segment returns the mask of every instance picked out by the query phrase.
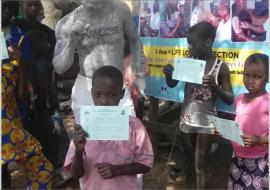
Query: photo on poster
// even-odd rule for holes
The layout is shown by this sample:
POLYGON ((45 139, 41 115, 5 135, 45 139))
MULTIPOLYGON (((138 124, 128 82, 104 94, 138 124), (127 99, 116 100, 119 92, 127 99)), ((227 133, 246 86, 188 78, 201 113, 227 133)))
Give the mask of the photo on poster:
POLYGON ((144 0, 146 1, 141 1, 140 12, 140 36, 143 37, 158 37, 159 35, 160 21, 159 4, 159 0, 144 0))
POLYGON ((198 23, 203 21, 207 21, 213 24, 213 25, 217 25, 218 20, 213 14, 214 0, 192 0, 192 6, 190 20, 190 26, 192 26, 198 23))
POLYGON ((235 42, 259 41, 268 41, 269 31, 267 30, 269 27, 269 11, 268 7, 269 5, 269 1, 267 0, 258 0, 254 1, 244 0, 234 0, 232 6, 232 26, 231 24, 232 32, 232 41, 235 42))
POLYGON ((192 6, 190 20, 190 26, 192 26, 200 22, 206 21, 210 23, 217 29, 216 33, 216 37, 215 40, 231 40, 231 30, 230 9, 230 0, 192 0, 192 6))
POLYGON ((160 36, 163 38, 183 38, 187 37, 187 33, 189 29, 190 25, 190 14, 192 1, 188 0, 164 0, 163 2, 162 0, 163 5, 159 7, 163 10, 161 10, 160 27, 160 36))
POLYGON ((217 24, 216 22, 212 22, 212 23, 216 28, 216 35, 215 39, 216 41, 231 40, 231 28, 230 9, 230 0, 215 0, 213 4, 212 14, 217 18, 215 19, 211 19, 217 21, 217 24))

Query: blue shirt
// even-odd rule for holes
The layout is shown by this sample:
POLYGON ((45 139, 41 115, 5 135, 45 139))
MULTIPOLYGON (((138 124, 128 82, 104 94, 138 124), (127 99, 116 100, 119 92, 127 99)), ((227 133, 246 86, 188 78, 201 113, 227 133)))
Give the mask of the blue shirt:
MULTIPOLYGON (((26 35, 24 35, 24 32, 17 27, 13 25, 11 25, 10 28, 10 36, 5 36, 7 48, 8 47, 12 45, 18 45, 19 42, 22 36, 24 36, 24 38, 21 48, 22 52, 21 57, 23 59, 30 59, 31 57, 31 49, 29 39, 26 35)), ((9 59, 6 59, 2 60, 2 63, 7 63, 11 60, 9 59)))

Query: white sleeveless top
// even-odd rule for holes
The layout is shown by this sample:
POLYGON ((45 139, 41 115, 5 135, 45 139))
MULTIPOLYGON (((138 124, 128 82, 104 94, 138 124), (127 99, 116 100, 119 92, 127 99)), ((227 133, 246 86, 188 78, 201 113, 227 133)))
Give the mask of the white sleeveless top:
MULTIPOLYGON (((184 101, 182 107, 181 115, 180 130, 186 133, 201 133, 214 134, 214 126, 212 122, 208 116, 217 115, 216 107, 217 95, 210 87, 206 88, 200 84, 190 83, 186 83, 185 88, 185 92, 184 101)), ((208 74, 209 75, 214 75, 216 83, 218 84, 218 76, 220 68, 222 64, 221 60, 216 59, 215 63, 208 74)))

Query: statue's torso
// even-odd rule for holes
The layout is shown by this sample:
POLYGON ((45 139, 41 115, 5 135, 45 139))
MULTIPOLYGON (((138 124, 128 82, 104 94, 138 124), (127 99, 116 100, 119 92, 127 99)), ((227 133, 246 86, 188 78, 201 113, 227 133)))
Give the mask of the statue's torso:
POLYGON ((79 55, 80 67, 80 74, 91 78, 94 70, 104 65, 112 65, 122 70, 122 64, 124 48, 124 23, 123 16, 120 9, 117 9, 117 7, 112 7, 97 16, 90 18, 86 15, 81 12, 80 8, 75 9, 68 19, 66 21, 63 27, 63 31, 68 31, 72 24, 79 21, 83 23, 86 27, 83 39, 80 45, 77 49, 79 55))

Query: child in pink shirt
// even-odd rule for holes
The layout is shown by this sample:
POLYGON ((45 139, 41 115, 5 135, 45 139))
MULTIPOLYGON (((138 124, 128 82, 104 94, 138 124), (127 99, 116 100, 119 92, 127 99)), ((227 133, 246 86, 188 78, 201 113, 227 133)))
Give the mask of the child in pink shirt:
POLYGON ((235 103, 236 111, 236 117, 235 119, 239 124, 243 131, 243 135, 244 147, 236 143, 232 142, 234 153, 231 164, 229 181, 228 185, 228 189, 268 189, 268 134, 269 116, 268 112, 269 96, 265 89, 266 84, 268 81, 268 63, 269 59, 267 55, 257 53, 248 57, 245 63, 243 80, 244 84, 248 91, 248 93, 242 94, 236 97, 235 103))
MULTIPOLYGON (((81 189, 86 190, 138 190, 139 186, 137 180, 136 174, 148 172, 153 164, 154 157, 151 143, 146 130, 140 120, 134 117, 130 116, 129 121, 129 140, 124 141, 87 141, 86 138, 88 134, 82 130, 80 126, 75 126, 76 129, 65 160, 65 169, 71 173, 73 177, 80 179, 80 183, 81 189)), ((91 91, 94 102, 96 106, 117 106, 124 93, 123 86, 123 75, 119 70, 111 66, 105 66, 100 68, 93 74, 92 87, 91 91)))

